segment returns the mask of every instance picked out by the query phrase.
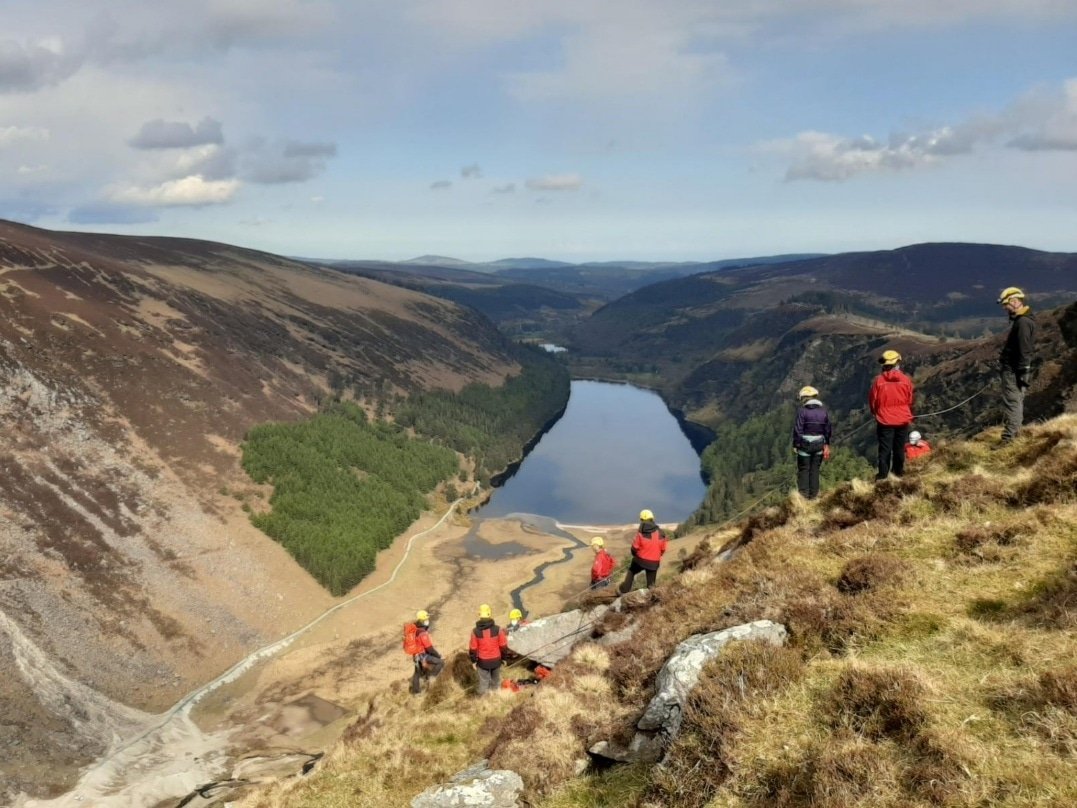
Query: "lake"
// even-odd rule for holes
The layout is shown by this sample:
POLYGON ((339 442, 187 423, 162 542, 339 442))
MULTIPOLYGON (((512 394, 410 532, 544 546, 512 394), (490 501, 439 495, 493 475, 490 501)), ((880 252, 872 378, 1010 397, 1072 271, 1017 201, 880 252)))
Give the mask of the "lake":
POLYGON ((490 500, 476 515, 491 519, 521 512, 550 517, 563 524, 597 525, 634 523, 641 509, 651 509, 659 522, 680 522, 698 507, 705 492, 698 455, 658 394, 628 385, 589 381, 574 381, 565 413, 528 454, 515 474, 494 491, 490 500))

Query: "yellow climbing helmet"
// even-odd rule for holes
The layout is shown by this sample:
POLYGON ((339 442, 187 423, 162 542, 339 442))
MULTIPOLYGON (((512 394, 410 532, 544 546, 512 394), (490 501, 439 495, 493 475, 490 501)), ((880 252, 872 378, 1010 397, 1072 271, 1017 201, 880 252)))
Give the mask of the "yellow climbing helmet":
POLYGON ((604 538, 597 536, 592 538, 590 545, 593 547, 604 547, 604 538))
POLYGON ((801 388, 798 395, 799 398, 808 398, 815 397, 819 395, 819 391, 815 388, 809 385, 801 388))
POLYGON ((523 618, 522 610, 517 609, 512 609, 509 614, 509 620, 519 620, 523 618))
POLYGON ((1003 305, 1013 298, 1017 298, 1022 300, 1025 298, 1025 294, 1020 288, 1011 286, 1006 288, 1001 292, 997 301, 999 305, 1003 305))
POLYGON ((899 363, 902 358, 898 352, 893 350, 888 350, 883 352, 879 359, 879 363, 885 367, 890 367, 899 363))
POLYGON ((480 619, 491 618, 492 616, 492 611, 491 607, 487 604, 483 604, 479 606, 478 615, 480 619))
POLYGON ((425 622, 430 620, 429 615, 427 611, 423 610, 419 610, 416 614, 416 620, 419 622, 425 622))
POLYGON ((641 521, 654 521, 654 516, 651 510, 647 509, 643 509, 640 513, 639 517, 641 521))

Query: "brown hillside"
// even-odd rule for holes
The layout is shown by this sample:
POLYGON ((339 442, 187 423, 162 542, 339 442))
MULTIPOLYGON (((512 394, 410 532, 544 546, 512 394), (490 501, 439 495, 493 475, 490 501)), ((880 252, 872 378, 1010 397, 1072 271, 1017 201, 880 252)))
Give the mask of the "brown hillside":
POLYGON ((249 250, 198 241, 49 232, 0 221, 0 470, 0 747, 10 750, 0 762, 0 796, 43 781, 62 785, 68 765, 95 757, 127 713, 111 699, 154 711, 325 606, 329 598, 274 543, 251 527, 232 495, 245 479, 238 468, 238 443, 251 425, 309 415, 332 387, 375 400, 386 392, 499 381, 516 368, 499 333, 475 313, 419 293, 249 250))

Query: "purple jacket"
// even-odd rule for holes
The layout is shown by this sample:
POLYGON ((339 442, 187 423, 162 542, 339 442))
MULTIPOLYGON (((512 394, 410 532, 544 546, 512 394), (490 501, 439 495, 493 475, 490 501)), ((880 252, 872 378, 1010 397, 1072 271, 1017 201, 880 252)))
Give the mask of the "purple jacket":
POLYGON ((822 450, 823 446, 830 443, 832 434, 832 428, 827 410, 818 399, 809 399, 798 409, 792 432, 793 447, 798 450, 815 453, 822 450))

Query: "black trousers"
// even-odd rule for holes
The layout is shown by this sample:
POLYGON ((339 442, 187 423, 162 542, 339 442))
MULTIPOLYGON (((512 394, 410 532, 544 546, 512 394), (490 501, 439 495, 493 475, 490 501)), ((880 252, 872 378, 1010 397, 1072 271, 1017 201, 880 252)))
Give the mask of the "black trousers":
POLYGON ((821 465, 823 461, 822 451, 804 455, 797 453, 797 481, 799 494, 808 499, 814 499, 818 496, 821 465))
POLYGON ((420 693, 422 689, 422 680, 436 677, 442 670, 444 666, 444 659, 428 655, 417 655, 414 659, 414 669, 411 681, 410 691, 414 694, 420 693))
POLYGON ((656 582, 657 570, 646 569, 640 565, 636 559, 633 559, 627 571, 626 576, 619 588, 620 594, 625 594, 631 591, 634 581, 635 576, 640 572, 645 572, 647 588, 652 588, 656 582))
POLYGON ((898 426, 885 426, 877 423, 878 455, 878 468, 876 480, 883 480, 891 473, 898 477, 903 476, 905 456, 904 447, 907 442, 910 429, 910 424, 898 426))

